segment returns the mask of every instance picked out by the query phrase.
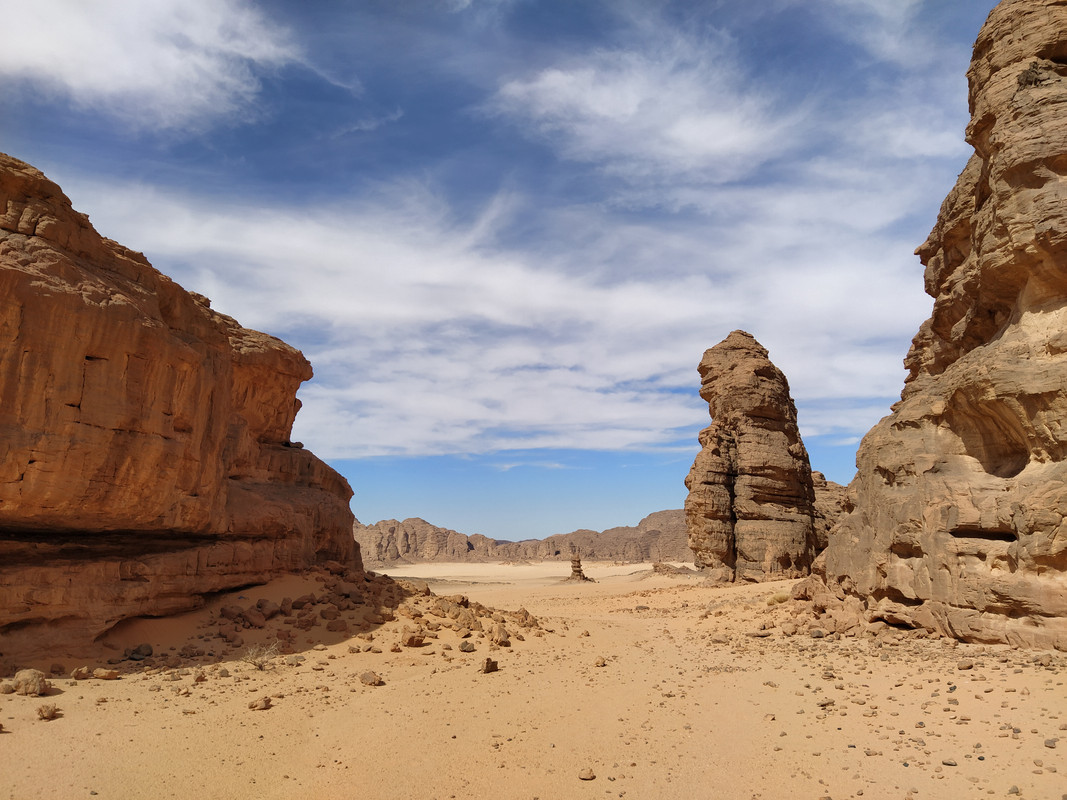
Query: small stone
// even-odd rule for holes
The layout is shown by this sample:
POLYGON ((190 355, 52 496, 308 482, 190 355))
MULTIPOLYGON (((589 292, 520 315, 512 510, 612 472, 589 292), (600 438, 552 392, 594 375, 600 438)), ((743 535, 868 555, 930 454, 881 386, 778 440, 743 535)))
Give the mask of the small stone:
POLYGON ((606 659, 602 657, 598 657, 594 665, 596 667, 606 667, 607 663, 606 659))
POLYGON ((972 659, 961 659, 956 665, 958 670, 969 670, 974 667, 974 663, 972 659))
POLYGON ((376 672, 370 671, 365 671, 360 676, 361 683, 368 686, 378 686, 383 685, 384 681, 382 679, 376 672))
POLYGON ((590 781, 595 779, 595 775, 592 769, 587 768, 578 773, 578 778, 583 781, 590 781))
POLYGON ((943 759, 941 763, 946 766, 950 766, 953 767, 957 766, 957 762, 953 759, 943 759))
POLYGON ((248 708, 252 710, 267 710, 271 708, 272 704, 271 696, 263 696, 258 699, 253 701, 248 704, 248 708))
POLYGON ((467 653, 475 652, 475 647, 473 643, 467 640, 465 640, 459 643, 458 649, 462 652, 467 653))
POLYGON ((1048 748, 1053 749, 1056 747, 1058 740, 1057 738, 1052 738, 1044 740, 1044 746, 1048 748))
POLYGON ((119 677, 119 671, 115 669, 97 668, 93 670, 93 677, 102 680, 117 680, 119 677))
POLYGON ((490 673, 498 671, 498 662, 487 657, 484 660, 480 668, 480 672, 484 674, 490 673))

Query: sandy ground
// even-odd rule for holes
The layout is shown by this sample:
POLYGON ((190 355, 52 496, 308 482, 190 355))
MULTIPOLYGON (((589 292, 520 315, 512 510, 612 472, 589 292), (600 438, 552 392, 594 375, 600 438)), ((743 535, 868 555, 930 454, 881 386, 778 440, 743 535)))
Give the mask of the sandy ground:
POLYGON ((54 657, 65 668, 102 666, 144 641, 156 649, 151 663, 121 662, 119 680, 55 678, 47 698, 0 694, 0 797, 18 798, 516 798, 550 800, 561 798, 888 798, 1067 797, 1067 656, 925 639, 894 631, 880 639, 786 637, 774 625, 791 606, 781 599, 793 582, 727 587, 705 587, 699 578, 655 576, 648 565, 584 565, 597 583, 560 583, 570 567, 564 562, 541 565, 418 565, 389 572, 427 581, 432 591, 511 610, 523 607, 538 618, 541 628, 508 627, 512 646, 493 648, 488 638, 471 637, 475 652, 459 652, 460 636, 446 627, 430 632, 423 646, 392 649, 404 627, 442 620, 424 611, 433 598, 410 595, 396 609, 382 609, 391 620, 359 627, 362 638, 328 633, 320 625, 298 633, 294 656, 276 656, 261 670, 239 659, 249 645, 271 639, 278 617, 231 648, 215 637, 222 605, 292 597, 322 586, 311 574, 218 598, 203 610, 171 619, 131 621, 112 633, 98 652, 54 657), (38 721, 35 710, 46 701, 59 707, 57 719, 38 721), (499 670, 485 675, 478 668, 488 655, 499 662, 499 670), (372 669, 385 683, 364 686, 359 676, 372 669), (249 702, 270 695, 268 710, 250 710, 249 702), (205 655, 181 657, 181 647, 191 644, 205 655))

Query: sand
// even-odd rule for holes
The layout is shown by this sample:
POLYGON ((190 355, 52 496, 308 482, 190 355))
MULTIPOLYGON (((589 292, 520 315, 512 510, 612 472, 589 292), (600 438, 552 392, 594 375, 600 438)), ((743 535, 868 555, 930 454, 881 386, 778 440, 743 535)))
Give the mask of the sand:
POLYGON ((439 595, 459 594, 501 609, 525 608, 540 620, 541 630, 510 627, 512 646, 491 649, 488 639, 472 637, 476 652, 461 653, 456 632, 443 628, 423 645, 390 652, 418 599, 405 600, 392 621, 362 627, 374 640, 327 633, 321 626, 298 634, 295 665, 274 657, 262 671, 240 660, 245 648, 270 633, 249 631, 243 647, 227 650, 212 634, 224 604, 294 596, 318 586, 314 574, 222 596, 202 610, 169 619, 131 621, 110 633, 99 650, 55 657, 67 671, 83 664, 97 668, 143 641, 155 646, 154 667, 123 660, 118 681, 54 679, 54 692, 46 698, 0 695, 0 797, 22 798, 532 798, 878 798, 1067 797, 1067 658, 1063 655, 957 643, 894 631, 879 639, 785 636, 773 623, 789 613, 783 598, 794 582, 708 588, 699 577, 654 576, 649 565, 583 565, 596 583, 562 583, 570 564, 557 562, 537 565, 418 565, 389 571, 425 581, 439 595), (39 721, 34 710, 45 701, 59 706, 56 720, 39 721), (382 686, 364 686, 359 676, 370 669, 382 677, 382 686), (177 656, 190 641, 206 651, 200 658, 177 656), (249 702, 270 695, 271 709, 250 710, 249 702), (485 675, 478 668, 488 655, 500 669, 485 675))

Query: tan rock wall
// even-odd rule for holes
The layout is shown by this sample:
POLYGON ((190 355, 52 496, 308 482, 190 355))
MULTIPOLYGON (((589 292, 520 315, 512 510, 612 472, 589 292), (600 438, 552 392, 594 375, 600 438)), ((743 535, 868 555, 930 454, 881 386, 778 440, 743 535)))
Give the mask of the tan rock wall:
POLYGON ((966 136, 976 151, 943 205, 930 238, 917 250, 925 267, 925 288, 935 299, 931 318, 921 326, 905 362, 910 371, 901 401, 865 438, 859 450, 854 512, 839 526, 826 557, 827 576, 867 599, 871 618, 928 628, 962 639, 1067 649, 1067 227, 1067 6, 1051 0, 1005 0, 993 10, 977 41, 969 74, 971 119, 966 136))
POLYGON ((351 537, 348 482, 313 455, 288 441, 298 405, 296 390, 312 371, 300 352, 271 336, 245 329, 155 270, 143 256, 99 236, 57 187, 31 166, 0 154, 0 551, 0 632, 64 620, 72 635, 94 636, 122 617, 195 605, 201 593, 259 580, 324 559, 359 562, 351 537), (113 583, 112 573, 130 576, 113 583))

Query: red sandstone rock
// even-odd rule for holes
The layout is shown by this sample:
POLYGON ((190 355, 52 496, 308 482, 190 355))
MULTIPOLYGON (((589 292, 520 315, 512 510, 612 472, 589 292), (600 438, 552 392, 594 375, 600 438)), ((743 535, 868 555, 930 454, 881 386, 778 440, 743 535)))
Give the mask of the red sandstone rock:
POLYGON ((311 377, 311 367, 297 350, 268 335, 245 329, 151 267, 145 257, 99 235, 54 184, 29 165, 0 153, 0 624, 5 652, 95 637, 124 617, 180 611, 199 604, 203 594, 255 582, 329 558, 358 567, 358 551, 352 541, 348 483, 319 459, 289 441, 299 383, 311 377))

